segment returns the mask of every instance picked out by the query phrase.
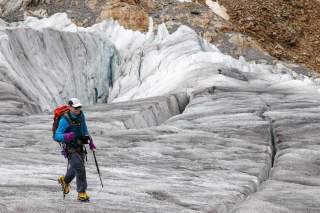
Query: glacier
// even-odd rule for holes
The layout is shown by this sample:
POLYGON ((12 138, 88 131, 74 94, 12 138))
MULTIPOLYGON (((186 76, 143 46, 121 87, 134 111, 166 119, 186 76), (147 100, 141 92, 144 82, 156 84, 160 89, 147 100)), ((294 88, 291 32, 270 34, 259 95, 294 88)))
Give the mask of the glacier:
POLYGON ((235 59, 220 52, 218 48, 202 39, 190 28, 182 26, 170 35, 164 25, 160 25, 155 34, 151 19, 148 33, 133 31, 124 28, 114 21, 108 20, 88 28, 77 27, 63 14, 56 14, 48 18, 40 19, 29 17, 22 23, 2 23, 0 29, 0 130, 0 149, 1 153, 0 184, 2 195, 0 202, 0 212, 224 212, 317 212, 320 207, 319 154, 319 84, 317 79, 296 73, 281 63, 274 65, 248 63, 243 58, 235 59), (66 162, 59 154, 59 146, 51 140, 52 109, 74 96, 79 97, 83 103, 90 131, 98 147, 97 156, 105 187, 101 189, 91 154, 87 163, 88 191, 93 201, 89 204, 80 204, 75 200, 76 194, 73 184, 71 193, 64 201, 55 178, 65 172, 66 162))

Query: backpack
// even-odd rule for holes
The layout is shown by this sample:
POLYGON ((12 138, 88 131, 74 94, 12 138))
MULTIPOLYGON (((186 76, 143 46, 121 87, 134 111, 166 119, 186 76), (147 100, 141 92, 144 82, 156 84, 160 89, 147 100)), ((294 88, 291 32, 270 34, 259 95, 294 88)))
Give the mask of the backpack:
POLYGON ((68 105, 65 105, 57 107, 54 111, 54 116, 53 121, 54 119, 52 126, 52 130, 53 136, 54 138, 54 135, 58 126, 60 119, 64 114, 65 113, 70 111, 70 109, 68 105))

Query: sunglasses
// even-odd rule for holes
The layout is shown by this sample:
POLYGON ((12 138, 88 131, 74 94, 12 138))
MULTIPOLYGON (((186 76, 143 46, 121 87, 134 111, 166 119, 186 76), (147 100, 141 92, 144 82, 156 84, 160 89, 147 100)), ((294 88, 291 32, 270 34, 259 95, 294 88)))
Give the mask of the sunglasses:
POLYGON ((80 110, 81 108, 81 106, 77 107, 74 107, 75 110, 80 110))

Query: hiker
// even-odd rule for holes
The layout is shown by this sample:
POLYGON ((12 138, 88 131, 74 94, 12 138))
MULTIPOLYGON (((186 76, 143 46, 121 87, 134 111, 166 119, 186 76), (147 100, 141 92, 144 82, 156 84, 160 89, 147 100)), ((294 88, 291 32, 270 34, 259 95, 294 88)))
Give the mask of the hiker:
POLYGON ((76 177, 77 190, 78 194, 78 200, 83 201, 89 201, 89 196, 86 191, 87 187, 86 172, 84 162, 87 153, 85 148, 85 144, 89 144, 89 148, 93 151, 97 148, 96 147, 91 138, 88 132, 84 114, 81 110, 82 105, 77 98, 71 98, 68 103, 67 110, 60 118, 57 128, 54 133, 54 140, 60 143, 63 148, 62 152, 67 159, 68 157, 68 162, 67 171, 65 176, 59 176, 58 181, 62 186, 64 196, 69 193, 70 189, 70 182, 76 177))

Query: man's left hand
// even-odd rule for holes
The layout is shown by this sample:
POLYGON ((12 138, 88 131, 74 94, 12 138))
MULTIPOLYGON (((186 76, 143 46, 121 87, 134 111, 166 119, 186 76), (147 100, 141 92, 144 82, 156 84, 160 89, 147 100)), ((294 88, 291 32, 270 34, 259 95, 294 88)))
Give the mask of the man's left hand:
POLYGON ((96 146, 93 142, 92 138, 90 136, 89 142, 89 146, 90 150, 94 151, 95 149, 96 151, 96 146))

